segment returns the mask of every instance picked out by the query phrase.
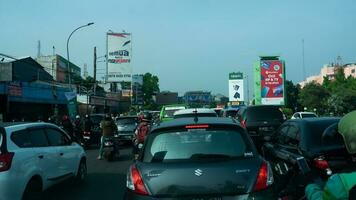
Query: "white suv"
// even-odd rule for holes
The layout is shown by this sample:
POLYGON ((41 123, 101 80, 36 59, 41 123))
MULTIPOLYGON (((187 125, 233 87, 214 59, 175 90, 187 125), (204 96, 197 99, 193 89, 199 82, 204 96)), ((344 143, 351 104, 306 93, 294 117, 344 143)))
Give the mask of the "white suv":
POLYGON ((0 124, 0 200, 40 199, 42 191, 55 184, 68 178, 73 177, 80 181, 84 179, 87 173, 86 162, 86 155, 82 147, 76 143, 72 141, 70 137, 61 129, 53 124, 43 123, 21 123, 19 124, 9 123, 0 124))

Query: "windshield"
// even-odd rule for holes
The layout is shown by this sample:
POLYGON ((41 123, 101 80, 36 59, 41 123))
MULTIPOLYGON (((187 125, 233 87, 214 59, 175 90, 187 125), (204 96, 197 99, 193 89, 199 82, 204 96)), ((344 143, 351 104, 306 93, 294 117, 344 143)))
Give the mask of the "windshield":
POLYGON ((256 106, 258 107, 250 107, 247 111, 247 117, 249 121, 267 121, 278 120, 283 121, 283 113, 277 108, 279 107, 270 106, 272 107, 266 106, 267 107, 261 106, 262 107, 256 106))
POLYGON ((235 117, 238 111, 239 110, 230 110, 226 111, 226 117, 235 117))
POLYGON ((302 116, 302 118, 309 118, 318 117, 314 114, 310 113, 311 114, 301 114, 302 116))
POLYGON ((135 124, 136 122, 136 118, 124 118, 120 119, 121 118, 117 119, 117 122, 116 120, 117 124, 121 125, 120 124, 126 125, 129 124, 135 124))
POLYGON ((248 141, 239 132, 231 130, 215 130, 193 129, 193 130, 174 132, 168 132, 160 134, 149 140, 145 149, 143 162, 162 162, 195 160, 196 159, 210 159, 227 158, 232 159, 246 156, 252 156, 251 147, 248 141))
POLYGON ((180 109, 173 109, 171 110, 165 110, 165 112, 164 117, 168 118, 168 117, 172 118, 175 112, 179 110, 182 110, 180 109))

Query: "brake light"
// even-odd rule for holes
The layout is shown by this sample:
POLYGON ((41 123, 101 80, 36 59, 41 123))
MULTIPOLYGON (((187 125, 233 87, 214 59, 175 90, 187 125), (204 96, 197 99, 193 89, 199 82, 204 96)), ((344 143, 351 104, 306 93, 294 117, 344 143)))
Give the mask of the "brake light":
POLYGON ((314 167, 316 167, 316 168, 325 170, 330 168, 328 162, 322 158, 315 158, 313 161, 314 167))
POLYGON ((259 171, 258 175, 253 191, 257 191, 265 189, 272 184, 274 180, 273 181, 273 176, 272 171, 268 163, 264 161, 261 166, 259 171))
POLYGON ((85 137, 86 136, 90 136, 91 134, 91 132, 84 132, 85 137))
POLYGON ((146 189, 140 173, 138 169, 134 166, 136 165, 132 165, 132 166, 130 169, 130 173, 128 174, 127 181, 127 188, 133 191, 138 194, 143 195, 148 195, 148 193, 146 189))
POLYGON ((241 124, 245 129, 246 127, 246 120, 242 120, 241 123, 241 124))
POLYGON ((205 124, 201 125, 188 125, 184 127, 187 129, 198 129, 205 128, 209 128, 209 125, 203 125, 205 124))
POLYGON ((12 162, 14 155, 14 153, 10 152, 9 153, 5 153, 1 155, 0 156, 0 172, 6 171, 10 169, 11 167, 12 162))

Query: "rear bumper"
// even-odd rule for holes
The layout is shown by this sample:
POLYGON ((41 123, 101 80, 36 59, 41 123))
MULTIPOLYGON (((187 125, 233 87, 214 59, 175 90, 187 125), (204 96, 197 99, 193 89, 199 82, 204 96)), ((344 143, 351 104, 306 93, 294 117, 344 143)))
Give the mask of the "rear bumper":
POLYGON ((272 193, 270 190, 266 190, 249 194, 233 196, 213 197, 203 197, 199 196, 195 197, 194 196, 188 197, 180 197, 168 198, 170 197, 161 198, 153 197, 138 195, 129 190, 127 190, 125 195, 124 198, 126 200, 274 200, 278 198, 274 197, 273 197, 272 193))

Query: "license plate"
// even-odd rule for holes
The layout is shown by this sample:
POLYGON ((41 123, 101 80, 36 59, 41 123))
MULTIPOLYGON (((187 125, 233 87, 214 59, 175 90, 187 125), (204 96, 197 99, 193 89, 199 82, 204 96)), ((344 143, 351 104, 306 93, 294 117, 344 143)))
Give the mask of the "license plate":
POLYGON ((104 150, 107 151, 113 151, 115 149, 112 147, 104 147, 104 150))
POLYGON ((87 139, 89 140, 91 138, 89 136, 85 136, 82 138, 87 139))
POLYGON ((259 127, 259 130, 262 131, 272 131, 273 129, 273 127, 259 127))

